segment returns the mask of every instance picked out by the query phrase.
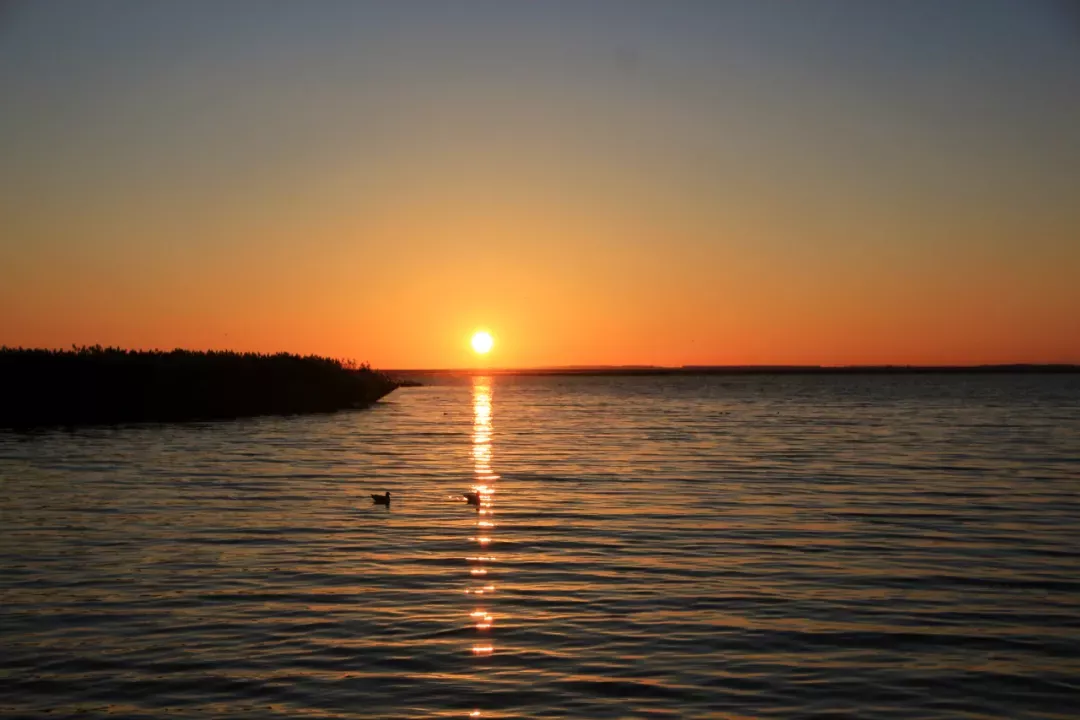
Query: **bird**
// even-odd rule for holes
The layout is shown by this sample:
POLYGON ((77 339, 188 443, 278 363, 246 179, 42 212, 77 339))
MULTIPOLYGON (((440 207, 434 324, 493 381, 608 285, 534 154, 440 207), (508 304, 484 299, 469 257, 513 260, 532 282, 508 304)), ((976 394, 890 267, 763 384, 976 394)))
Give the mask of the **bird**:
POLYGON ((388 490, 384 495, 372 494, 371 495, 374 504, 380 505, 384 505, 389 506, 390 504, 391 496, 388 490))
POLYGON ((480 499, 480 492, 468 492, 464 493, 464 497, 467 503, 474 505, 479 505, 480 499))

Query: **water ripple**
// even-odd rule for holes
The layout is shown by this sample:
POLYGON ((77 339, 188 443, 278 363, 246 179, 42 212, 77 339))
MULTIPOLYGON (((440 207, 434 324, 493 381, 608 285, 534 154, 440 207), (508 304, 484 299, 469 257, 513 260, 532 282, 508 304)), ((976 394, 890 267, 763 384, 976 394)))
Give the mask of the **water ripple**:
POLYGON ((748 378, 444 378, 426 387, 400 391, 371 410, 318 416, 0 435, 0 636, 0 715, 164 717, 838 717, 1073 718, 1080 689, 1080 511, 1075 472, 1080 458, 1080 382, 1074 377, 805 377, 748 378), (392 508, 372 507, 368 494, 387 490, 395 496, 392 508), (479 506, 464 502, 465 492, 478 492, 479 506))

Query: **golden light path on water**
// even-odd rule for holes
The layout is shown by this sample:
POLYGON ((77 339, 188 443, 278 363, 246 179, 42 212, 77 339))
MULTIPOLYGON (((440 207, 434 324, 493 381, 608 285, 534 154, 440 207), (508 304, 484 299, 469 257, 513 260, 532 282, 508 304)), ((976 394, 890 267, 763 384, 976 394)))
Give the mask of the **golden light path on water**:
MULTIPOLYGON (((477 552, 467 557, 470 567, 470 582, 482 582, 488 579, 488 564, 496 559, 489 551, 493 541, 492 534, 497 525, 494 519, 495 484, 499 477, 492 470, 493 453, 492 448, 493 425, 492 418, 492 388, 491 379, 487 377, 475 377, 473 383, 473 400, 474 420, 472 438, 473 476, 472 491, 477 494, 476 510, 477 514, 475 534, 469 537, 469 541, 478 544, 477 552)), ((486 601, 495 591, 495 584, 488 581, 484 584, 471 584, 465 592, 485 601, 474 608, 469 618, 477 633, 477 637, 471 648, 472 654, 478 658, 493 655, 495 648, 490 636, 495 620, 486 601)), ((469 717, 481 717, 481 710, 474 710, 469 717)))
POLYGON ((2 628, 0 717, 342 718, 741 717, 1037 718, 1073 720, 1079 664, 1076 469, 1080 432, 1080 384, 1073 375, 900 375, 509 379, 496 375, 486 389, 470 377, 443 377, 365 412, 217 423, 0 434, 0 624, 2 628), (461 497, 475 485, 488 487, 483 508, 461 497), (394 506, 375 506, 368 494, 392 491, 394 506))

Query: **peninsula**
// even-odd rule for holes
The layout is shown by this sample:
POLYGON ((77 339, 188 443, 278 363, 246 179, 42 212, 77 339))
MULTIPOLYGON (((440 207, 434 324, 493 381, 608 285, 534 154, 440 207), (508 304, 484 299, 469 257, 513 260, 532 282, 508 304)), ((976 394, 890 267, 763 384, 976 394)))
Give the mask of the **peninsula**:
POLYGON ((65 351, 1 347, 0 356, 0 427, 17 428, 114 423, 226 419, 260 415, 314 413, 369 406, 400 386, 396 380, 363 364, 311 355, 242 353, 227 351, 138 351, 92 346, 65 351))

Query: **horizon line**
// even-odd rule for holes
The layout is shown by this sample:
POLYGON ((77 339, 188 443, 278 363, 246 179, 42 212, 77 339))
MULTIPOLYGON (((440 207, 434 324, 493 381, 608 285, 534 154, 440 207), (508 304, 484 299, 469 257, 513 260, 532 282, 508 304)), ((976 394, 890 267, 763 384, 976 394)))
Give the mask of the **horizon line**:
POLYGON ((632 364, 626 365, 569 365, 487 368, 387 368, 381 372, 405 374, 516 374, 521 375, 556 374, 573 375, 602 374, 719 374, 818 373, 822 374, 869 373, 997 372, 1001 373, 1080 372, 1080 363, 991 363, 969 364, 862 364, 840 365, 786 364, 696 365, 681 365, 675 366, 632 364))

